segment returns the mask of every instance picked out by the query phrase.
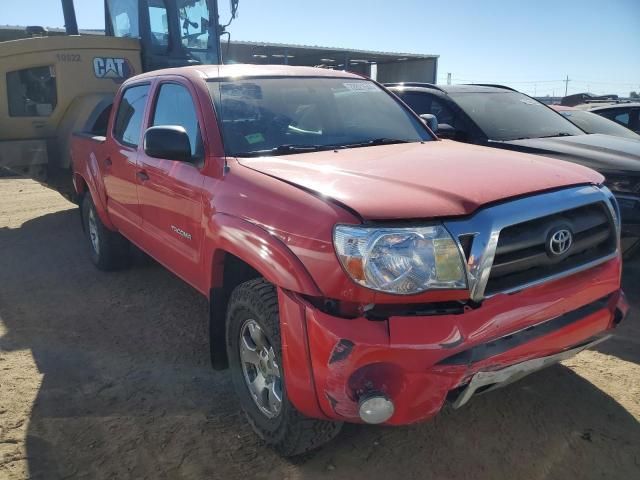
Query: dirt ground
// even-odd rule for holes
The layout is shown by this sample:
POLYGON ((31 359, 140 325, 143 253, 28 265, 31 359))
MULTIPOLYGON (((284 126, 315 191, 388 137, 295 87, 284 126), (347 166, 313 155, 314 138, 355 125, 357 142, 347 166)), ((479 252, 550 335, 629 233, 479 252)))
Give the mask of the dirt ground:
POLYGON ((562 364, 536 374, 505 389, 476 398, 460 411, 446 411, 429 423, 399 429, 347 425, 337 439, 322 450, 294 462, 281 459, 256 439, 240 414, 227 372, 212 372, 208 359, 205 299, 147 257, 138 254, 132 270, 105 274, 94 269, 86 255, 76 208, 55 193, 24 179, 0 179, 0 480, 31 478, 240 479, 253 478, 404 479, 627 479, 640 477, 640 260, 626 266, 624 286, 636 310, 616 332, 615 338, 562 364))

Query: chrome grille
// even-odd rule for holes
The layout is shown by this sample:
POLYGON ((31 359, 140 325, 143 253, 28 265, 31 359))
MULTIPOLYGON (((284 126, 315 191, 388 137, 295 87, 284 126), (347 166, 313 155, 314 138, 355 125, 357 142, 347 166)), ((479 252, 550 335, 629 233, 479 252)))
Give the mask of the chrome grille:
POLYGON ((478 301, 498 293, 509 293, 567 276, 593 267, 612 259, 618 254, 620 229, 619 210, 612 193, 606 187, 591 185, 568 188, 506 201, 481 209, 468 218, 452 219, 445 222, 446 227, 454 237, 459 239, 461 251, 467 261, 467 274, 471 300, 478 301), (570 249, 558 256, 549 256, 546 246, 551 230, 559 228, 571 230, 573 243, 570 249))
POLYGON ((604 203, 598 202, 507 227, 501 231, 485 293, 489 295, 542 279, 593 261, 613 253, 617 244, 615 227, 604 203), (550 250, 550 239, 555 230, 562 227, 571 232, 572 241, 565 254, 559 255, 550 250))

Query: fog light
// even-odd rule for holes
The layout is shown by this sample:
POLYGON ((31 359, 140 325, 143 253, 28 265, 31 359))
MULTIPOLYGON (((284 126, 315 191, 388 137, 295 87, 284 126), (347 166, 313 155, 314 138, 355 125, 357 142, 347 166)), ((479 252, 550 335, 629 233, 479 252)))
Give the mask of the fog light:
POLYGON ((394 414, 394 405, 392 401, 385 396, 377 393, 376 394, 365 396, 360 399, 359 406, 359 417, 365 422, 369 424, 379 424, 388 420, 394 414))

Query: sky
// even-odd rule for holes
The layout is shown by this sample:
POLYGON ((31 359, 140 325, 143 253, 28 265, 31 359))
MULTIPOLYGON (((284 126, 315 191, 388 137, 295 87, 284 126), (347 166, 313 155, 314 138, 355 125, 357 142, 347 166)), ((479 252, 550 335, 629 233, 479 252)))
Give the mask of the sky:
MULTIPOLYGON (((569 77, 568 92, 616 93, 627 96, 631 90, 640 92, 640 0, 465 0, 432 2, 416 0, 240 0, 239 15, 229 29, 234 40, 276 42, 371 50, 440 55, 438 66, 438 83, 446 83, 447 72, 452 74, 453 83, 497 83, 507 85, 532 95, 564 95, 564 78, 569 77)), ((59 0, 20 0, 18 8, 7 8, 12 0, 0 0, 0 24, 58 26, 64 24, 59 0)), ((103 0, 75 0, 79 28, 104 28, 103 0)), ((221 21, 227 20, 229 8, 227 0, 220 0, 221 21)))

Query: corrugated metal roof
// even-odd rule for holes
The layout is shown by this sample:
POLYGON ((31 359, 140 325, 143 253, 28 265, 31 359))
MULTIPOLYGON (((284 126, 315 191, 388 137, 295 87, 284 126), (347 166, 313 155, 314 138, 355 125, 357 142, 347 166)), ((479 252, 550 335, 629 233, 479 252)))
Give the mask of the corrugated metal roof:
POLYGON ((371 50, 354 49, 341 47, 330 47, 313 45, 297 44, 289 44, 270 42, 249 41, 237 40, 232 40, 230 45, 241 45, 272 48, 283 48, 317 50, 336 52, 353 53, 359 53, 365 55, 371 55, 390 56, 402 58, 413 59, 439 58, 439 55, 431 54, 416 54, 400 52, 377 51, 371 50))
MULTIPOLYGON (((342 47, 331 47, 314 45, 296 44, 289 44, 273 42, 254 41, 234 40, 230 41, 231 46, 239 46, 274 49, 285 49, 315 51, 315 52, 340 53, 355 55, 387 57, 388 58, 398 60, 402 59, 413 60, 435 58, 439 58, 439 55, 431 54, 420 54, 400 52, 376 51, 372 50, 354 49, 342 47)), ((26 26, 10 25, 0 25, 0 30, 21 32, 25 32, 26 26)), ((80 33, 84 35, 104 35, 104 31, 100 29, 81 29, 80 33)), ((64 28, 56 27, 44 27, 46 31, 56 34, 64 34, 64 28)))

